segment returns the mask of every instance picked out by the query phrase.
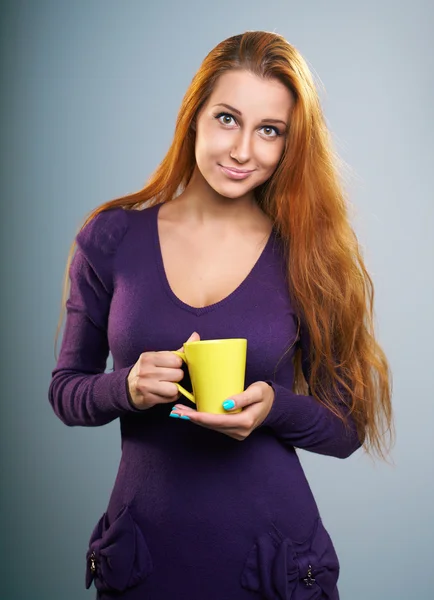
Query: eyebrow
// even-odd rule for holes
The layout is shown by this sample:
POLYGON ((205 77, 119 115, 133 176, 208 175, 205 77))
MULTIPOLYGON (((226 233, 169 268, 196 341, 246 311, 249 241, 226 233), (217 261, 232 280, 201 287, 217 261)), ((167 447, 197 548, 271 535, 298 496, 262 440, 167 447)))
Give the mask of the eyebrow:
MULTIPOLYGON (((234 107, 225 103, 219 103, 215 105, 214 106, 214 107, 219 106, 223 106, 236 113, 240 116, 242 116, 242 115, 241 111, 240 111, 234 107)), ((280 123, 284 125, 286 128, 287 124, 285 121, 279 119, 275 119, 269 118, 271 119, 263 119, 262 118, 261 123, 267 122, 268 123, 280 123)))

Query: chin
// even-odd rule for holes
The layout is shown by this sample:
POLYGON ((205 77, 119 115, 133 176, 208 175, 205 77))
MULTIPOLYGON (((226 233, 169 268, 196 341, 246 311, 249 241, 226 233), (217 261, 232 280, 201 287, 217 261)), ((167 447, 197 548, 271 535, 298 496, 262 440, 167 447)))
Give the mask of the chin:
POLYGON ((247 189, 241 189, 241 187, 238 189, 229 189, 222 186, 211 186, 214 191, 222 197, 230 199, 236 199, 246 195, 251 191, 250 187, 247 189))
POLYGON ((206 180, 209 187, 213 190, 218 194, 223 197, 234 199, 238 198, 247 194, 252 191, 251 185, 247 185, 241 181, 226 182, 222 185, 222 181, 214 181, 213 182, 211 178, 206 180))

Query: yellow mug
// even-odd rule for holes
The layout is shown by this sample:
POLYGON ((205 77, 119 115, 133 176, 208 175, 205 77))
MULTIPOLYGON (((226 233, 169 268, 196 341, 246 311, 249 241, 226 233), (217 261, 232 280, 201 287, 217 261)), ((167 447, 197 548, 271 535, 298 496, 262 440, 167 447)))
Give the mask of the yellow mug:
MULTIPOLYGON (((183 345, 184 351, 172 351, 177 355, 187 364, 193 389, 193 394, 184 389, 180 384, 176 383, 178 389, 182 394, 196 405, 198 411, 216 414, 229 414, 222 408, 222 403, 233 395, 244 392, 247 346, 247 340, 239 338, 230 338, 228 339, 204 340, 187 342, 183 345)), ((230 411, 232 413, 241 412, 241 409, 230 411)))

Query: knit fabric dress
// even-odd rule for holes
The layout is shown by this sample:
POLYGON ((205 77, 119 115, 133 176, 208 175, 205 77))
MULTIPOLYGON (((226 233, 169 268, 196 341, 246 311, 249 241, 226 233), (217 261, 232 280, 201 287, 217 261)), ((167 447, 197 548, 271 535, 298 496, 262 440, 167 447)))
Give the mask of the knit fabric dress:
POLYGON ((77 249, 70 270, 71 288, 67 306, 67 318, 59 358, 50 383, 49 398, 56 415, 68 426, 101 426, 119 418, 122 450, 118 473, 105 511, 90 534, 89 547, 83 553, 86 587, 95 585, 98 599, 159 600, 338 600, 339 561, 297 456, 296 447, 344 459, 361 446, 352 420, 349 428, 311 396, 293 394, 293 352, 301 346, 305 376, 309 371, 309 340, 305 327, 297 334, 298 321, 289 297, 282 244, 274 230, 254 267, 236 290, 219 302, 203 308, 193 308, 175 296, 165 275, 157 227, 159 205, 135 212, 117 208, 97 215, 77 236, 77 249), (145 411, 133 407, 127 391, 127 375, 143 351, 177 350, 195 330, 203 339, 248 338, 246 387, 256 381, 267 381, 275 390, 274 404, 264 423, 242 442, 187 421, 168 417, 173 404, 158 405, 145 411), (114 360, 113 372, 105 372, 109 350, 114 360))

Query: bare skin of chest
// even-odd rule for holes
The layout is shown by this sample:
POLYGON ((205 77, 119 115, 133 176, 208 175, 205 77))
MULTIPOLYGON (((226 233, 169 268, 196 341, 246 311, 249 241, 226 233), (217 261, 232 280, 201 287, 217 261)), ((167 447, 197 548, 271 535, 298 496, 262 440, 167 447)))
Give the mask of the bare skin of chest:
POLYGON ((269 232, 259 231, 249 235, 225 235, 215 232, 205 231, 192 233, 184 228, 165 223, 160 223, 159 230, 160 243, 166 277, 173 292, 180 300, 193 307, 201 308, 219 302, 235 291, 248 275, 260 256, 266 244, 269 232))

